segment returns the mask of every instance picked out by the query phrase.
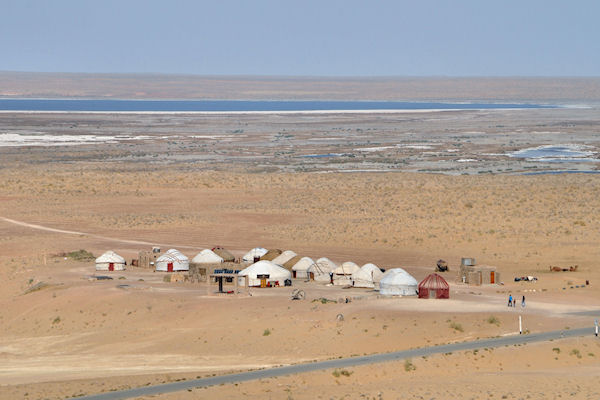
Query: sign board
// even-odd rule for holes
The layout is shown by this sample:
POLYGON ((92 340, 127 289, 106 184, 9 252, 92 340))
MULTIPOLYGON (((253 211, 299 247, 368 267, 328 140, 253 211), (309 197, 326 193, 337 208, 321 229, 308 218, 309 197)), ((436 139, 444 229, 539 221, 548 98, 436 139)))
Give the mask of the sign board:
POLYGON ((257 279, 268 279, 270 276, 270 274, 257 274, 257 279))

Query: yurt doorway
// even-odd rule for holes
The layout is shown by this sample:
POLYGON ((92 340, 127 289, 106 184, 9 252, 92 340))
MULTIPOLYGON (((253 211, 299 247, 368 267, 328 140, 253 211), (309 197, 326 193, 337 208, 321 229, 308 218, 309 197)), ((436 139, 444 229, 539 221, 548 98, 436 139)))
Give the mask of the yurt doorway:
POLYGON ((495 271, 491 271, 490 274, 490 283, 493 284, 495 283, 495 271))
POLYGON ((169 272, 173 272, 173 263, 168 263, 167 266, 167 271, 169 272))
POLYGON ((108 270, 110 271, 114 271, 114 263, 109 263, 109 265, 108 270))
POLYGON ((429 293, 429 298, 432 299, 438 298, 437 297, 437 291, 435 290, 431 290, 430 288, 429 293))

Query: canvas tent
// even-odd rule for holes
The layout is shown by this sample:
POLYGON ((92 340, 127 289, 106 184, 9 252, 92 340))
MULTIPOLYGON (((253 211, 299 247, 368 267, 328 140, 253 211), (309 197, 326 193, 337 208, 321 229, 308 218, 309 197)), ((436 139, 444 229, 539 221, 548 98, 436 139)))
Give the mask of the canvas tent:
POLYGON ((156 260, 155 265, 156 271, 165 271, 169 272, 178 271, 185 271, 189 270, 189 259, 179 251, 175 249, 170 249, 162 255, 156 260))
POLYGON ((204 249, 194 257, 191 261, 191 263, 196 264, 216 264, 223 263, 224 259, 211 250, 207 249, 204 249))
POLYGON ((428 298, 445 299, 449 298, 449 285, 444 278, 437 274, 434 273, 427 276, 424 280, 419 283, 418 288, 418 298, 428 298))
POLYGON ((258 248, 254 248, 247 253, 242 257, 242 260, 246 262, 253 262, 256 260, 258 260, 268 252, 268 250, 264 248, 256 247, 258 248))
POLYGON ((326 257, 322 257, 317 260, 314 264, 309 267, 308 272, 309 277, 314 280, 318 282, 330 282, 332 278, 333 271, 337 268, 337 265, 326 257))
POLYGON ((230 252, 224 248, 219 246, 212 248, 212 251, 223 259, 224 262, 234 262, 235 260, 235 256, 230 252))
POLYGON ((284 251, 278 256, 274 259, 272 261, 277 264, 283 266, 287 262, 297 256, 298 255, 294 252, 290 250, 285 250, 287 251, 284 251))
POLYGON ((380 290, 379 290, 382 295, 413 296, 417 294, 418 283, 414 277, 401 268, 397 268, 387 271, 386 273, 381 279, 379 284, 380 290))
POLYGON ((360 269, 358 265, 350 261, 348 261, 343 263, 339 266, 333 271, 334 275, 333 277, 334 285, 344 286, 347 285, 352 285, 352 275, 360 269))
POLYGON ((367 263, 354 273, 351 278, 353 282, 353 286, 355 287, 374 288, 376 283, 378 283, 383 275, 383 272, 375 265, 371 263, 367 263))
POLYGON ((295 279, 296 278, 308 278, 308 270, 310 266, 314 264, 314 262, 311 258, 307 257, 302 257, 298 262, 293 265, 292 269, 292 273, 295 279))
POLYGON ((106 271, 125 270, 125 259, 119 255, 112 251, 107 251, 95 260, 96 270, 106 271))
MULTIPOLYGON (((268 275, 267 281, 276 286, 284 286, 286 280, 291 279, 291 272, 268 260, 260 260, 239 272, 238 275, 243 276, 248 276, 248 282, 249 286, 261 286, 261 280, 258 275, 268 275)), ((239 284, 244 285, 243 279, 239 279, 239 284)))

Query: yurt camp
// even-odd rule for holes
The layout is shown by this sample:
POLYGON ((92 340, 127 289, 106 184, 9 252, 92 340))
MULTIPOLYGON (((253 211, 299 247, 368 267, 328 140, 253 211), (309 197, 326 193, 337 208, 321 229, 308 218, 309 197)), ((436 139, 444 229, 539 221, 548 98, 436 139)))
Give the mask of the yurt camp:
MULTIPOLYGON (((248 285, 254 287, 277 286, 285 286, 287 281, 291 282, 292 275, 289 271, 270 261, 266 260, 261 260, 249 266, 238 273, 239 276, 248 276, 248 285)), ((239 284, 244 286, 244 281, 240 279, 239 284)))
POLYGON ((258 247, 252 249, 242 257, 242 261, 247 262, 251 262, 253 263, 257 261, 268 252, 268 250, 264 248, 258 247))
POLYGON ((108 271, 125 270, 125 259, 119 255, 112 251, 107 251, 95 260, 95 264, 96 270, 103 271, 108 271))
POLYGON ((298 255, 294 252, 290 250, 285 250, 287 251, 284 251, 278 256, 272 260, 276 264, 284 266, 285 263, 297 256, 298 255))
POLYGON ((293 265, 292 269, 292 273, 294 278, 308 278, 308 269, 315 263, 311 258, 307 257, 302 257, 297 263, 293 265))
POLYGON ((353 287, 374 288, 376 283, 380 283, 379 282, 383 275, 383 271, 375 265, 371 263, 367 263, 354 273, 351 278, 353 282, 353 287))
POLYGON ((358 265, 350 261, 346 261, 336 268, 333 272, 334 276, 333 277, 333 284, 339 286, 352 285, 352 275, 360 269, 358 265))
POLYGON ((164 271, 168 272, 179 271, 189 271, 189 259, 179 251, 175 249, 170 249, 162 255, 155 261, 155 265, 156 271, 164 271))
POLYGON ((418 298, 424 298, 447 299, 449 298, 449 285, 445 279, 441 276, 434 273, 429 275, 419 283, 418 288, 418 298))
POLYGON ((314 264, 309 267, 308 272, 310 279, 319 282, 330 282, 332 278, 333 271, 338 267, 333 261, 325 257, 321 257, 314 264))
POLYGON ((379 283, 379 291, 381 295, 400 296, 412 296, 417 295, 418 283, 414 277, 401 268, 395 268, 385 272, 379 283))
POLYGON ((209 249, 204 249, 194 257, 191 261, 192 264, 219 264, 224 262, 224 259, 213 251, 209 249))
POLYGON ((211 249, 213 252, 222 258, 224 262, 234 262, 235 260, 235 256, 230 252, 224 248, 220 246, 218 246, 211 249))

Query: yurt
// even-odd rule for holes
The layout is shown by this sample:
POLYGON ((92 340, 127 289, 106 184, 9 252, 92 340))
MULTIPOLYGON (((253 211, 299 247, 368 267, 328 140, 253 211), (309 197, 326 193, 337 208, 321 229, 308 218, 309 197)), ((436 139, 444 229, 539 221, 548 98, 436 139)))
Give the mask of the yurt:
POLYGON ((175 249, 170 249, 162 255, 156 259, 155 264, 155 271, 165 271, 169 272, 178 271, 185 271, 189 270, 189 259, 179 251, 175 249))
POLYGON ((254 248, 247 253, 242 257, 242 260, 246 262, 253 262, 256 260, 258 260, 268 252, 268 250, 264 248, 256 247, 258 248, 254 248))
POLYGON ((354 273, 351 278, 353 282, 353 287, 375 288, 375 283, 379 282, 383 275, 383 272, 375 265, 371 263, 367 263, 354 273))
POLYGON ((358 265, 350 261, 346 261, 339 266, 332 272, 334 273, 333 280, 334 285, 343 286, 352 285, 352 275, 360 269, 358 265))
POLYGON ((388 271, 386 273, 381 279, 379 283, 379 292, 383 295, 410 296, 417 295, 418 283, 415 278, 401 268, 396 268, 388 271))
POLYGON ((284 251, 278 256, 274 259, 272 261, 277 264, 285 267, 285 263, 297 256, 298 255, 294 252, 290 250, 285 250, 287 251, 284 251))
POLYGON ((235 256, 230 252, 224 248, 219 246, 218 246, 211 249, 213 252, 222 258, 224 262, 234 262, 235 260, 235 256))
POLYGON ((311 258, 307 257, 302 257, 298 262, 293 265, 292 269, 292 273, 294 278, 308 278, 308 269, 315 263, 311 258))
POLYGON ((333 271, 337 268, 337 265, 326 257, 322 257, 317 260, 314 264, 309 267, 308 272, 309 278, 318 282, 330 282, 332 278, 333 271))
POLYGON ((102 271, 106 271, 125 270, 125 259, 119 255, 112 251, 107 251, 95 260, 96 270, 102 271))
POLYGON ((424 298, 447 299, 449 298, 449 285, 445 279, 441 276, 434 273, 429 275, 422 281, 418 285, 418 298, 424 298))
POLYGON ((192 264, 219 264, 224 262, 224 259, 213 251, 209 249, 205 249, 196 255, 191 261, 192 264))
MULTIPOLYGON (((272 262, 267 260, 261 260, 249 266, 238 273, 241 276, 248 276, 249 286, 261 286, 261 279, 257 276, 262 275, 268 275, 268 278, 264 278, 273 286, 285 286, 285 280, 291 280, 292 275, 291 272, 272 262)), ((244 279, 239 279, 239 284, 244 286, 244 279)))
POLYGON ((264 255, 259 258, 262 260, 266 260, 271 261, 277 257, 282 254, 282 250, 278 249, 269 249, 264 255))

